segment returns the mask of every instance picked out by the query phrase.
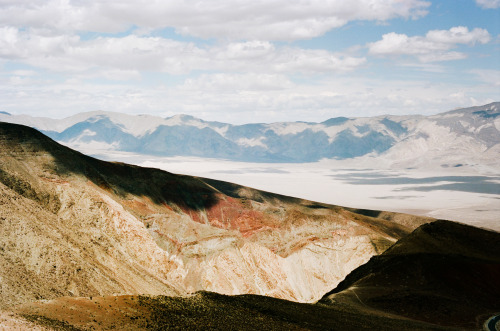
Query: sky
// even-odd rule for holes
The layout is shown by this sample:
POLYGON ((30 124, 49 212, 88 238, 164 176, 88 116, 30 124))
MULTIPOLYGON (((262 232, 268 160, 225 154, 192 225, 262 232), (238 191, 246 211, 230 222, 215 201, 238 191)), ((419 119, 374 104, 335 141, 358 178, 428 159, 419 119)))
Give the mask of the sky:
POLYGON ((149 0, 98 1, 94 0, 0 0, 0 110, 15 114, 61 118, 81 112, 100 110, 167 117, 182 113, 205 119, 239 124, 253 122, 298 121, 320 121, 339 116, 358 117, 382 115, 433 114, 459 108, 500 101, 500 0, 244 0, 149 0))

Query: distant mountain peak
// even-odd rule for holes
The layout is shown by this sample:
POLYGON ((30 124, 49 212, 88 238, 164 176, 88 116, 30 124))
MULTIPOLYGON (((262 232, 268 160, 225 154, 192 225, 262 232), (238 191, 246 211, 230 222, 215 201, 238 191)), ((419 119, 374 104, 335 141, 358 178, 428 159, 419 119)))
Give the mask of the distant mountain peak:
POLYGON ((191 115, 183 114, 176 114, 176 115, 169 117, 164 118, 167 120, 172 119, 176 119, 184 121, 194 120, 198 121, 202 121, 202 120, 191 115))
POLYGON ((471 163, 481 157, 482 162, 497 167, 499 159, 497 149, 490 148, 500 143, 500 102, 495 102, 487 105, 462 109, 429 116, 418 115, 396 116, 384 115, 373 117, 334 117, 320 123, 302 122, 284 122, 235 125, 227 123, 206 121, 184 113, 165 118, 151 115, 133 115, 115 112, 97 111, 77 114, 60 120, 22 115, 2 116, 3 121, 28 125, 41 130, 55 140, 84 151, 84 146, 100 146, 105 143, 109 150, 168 156, 194 156, 254 162, 314 162, 323 159, 343 159, 373 155, 392 164, 423 165, 431 161, 434 165, 471 163), (87 129, 96 134, 89 135, 87 129))
POLYGON ((349 121, 349 118, 345 117, 334 117, 320 123, 328 126, 334 126, 343 124, 348 121, 349 121))
POLYGON ((500 102, 493 102, 488 104, 479 106, 468 107, 464 108, 459 108, 446 112, 434 115, 434 116, 438 116, 450 114, 470 114, 479 111, 495 111, 500 110, 500 102))

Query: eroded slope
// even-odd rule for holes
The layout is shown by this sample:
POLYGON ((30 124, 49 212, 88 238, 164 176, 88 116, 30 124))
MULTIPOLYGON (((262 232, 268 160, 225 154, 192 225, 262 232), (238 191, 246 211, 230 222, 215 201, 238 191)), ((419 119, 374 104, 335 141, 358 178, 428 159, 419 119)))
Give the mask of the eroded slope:
POLYGON ((497 251, 500 244, 500 233, 448 221, 437 221, 420 227, 411 234, 403 238, 381 255, 372 257, 369 262, 356 269, 343 280, 336 289, 326 295, 320 302, 327 305, 345 305, 378 311, 382 314, 388 313, 433 324, 461 329, 480 329, 488 317, 498 313, 500 306, 500 256, 497 251))
POLYGON ((86 156, 56 143, 35 130, 19 125, 0 123, 0 273, 2 288, 0 307, 42 299, 50 299, 62 296, 90 296, 118 294, 156 294, 177 295, 206 290, 227 294, 253 293, 297 301, 315 301, 353 270, 419 225, 432 219, 389 213, 368 213, 276 195, 218 181, 171 174, 160 170, 100 161, 86 156))

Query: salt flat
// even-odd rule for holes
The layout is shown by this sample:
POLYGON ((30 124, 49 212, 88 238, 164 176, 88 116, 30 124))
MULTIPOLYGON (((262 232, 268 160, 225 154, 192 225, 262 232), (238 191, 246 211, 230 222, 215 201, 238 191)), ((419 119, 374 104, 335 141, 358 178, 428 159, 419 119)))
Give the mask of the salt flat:
POLYGON ((500 175, 496 175, 495 169, 475 167, 437 168, 438 167, 395 169, 367 158, 344 160, 324 160, 312 163, 252 163, 192 157, 162 157, 138 155, 124 152, 100 152, 94 150, 92 154, 98 158, 135 164, 140 166, 158 168, 174 173, 192 175, 222 180, 276 193, 327 203, 357 208, 395 211, 452 220, 500 231, 500 175))

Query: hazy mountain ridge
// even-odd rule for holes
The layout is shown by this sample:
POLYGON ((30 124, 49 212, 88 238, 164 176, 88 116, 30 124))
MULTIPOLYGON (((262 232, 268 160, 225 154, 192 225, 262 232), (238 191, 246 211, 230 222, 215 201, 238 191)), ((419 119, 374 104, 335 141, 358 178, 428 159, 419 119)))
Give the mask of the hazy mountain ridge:
POLYGON ((0 115, 0 121, 23 124, 37 128, 55 140, 77 149, 93 146, 106 149, 165 156, 194 156, 256 162, 309 162, 327 158, 343 159, 364 156, 379 157, 387 162, 402 163, 409 165, 421 162, 432 162, 452 165, 459 157, 472 164, 476 160, 488 164, 495 164, 500 144, 500 103, 496 102, 484 106, 461 109, 430 116, 380 116, 369 118, 333 118, 320 123, 291 122, 265 124, 261 123, 238 125, 204 121, 187 115, 177 115, 166 119, 147 115, 135 116, 109 112, 96 112, 82 113, 60 120, 55 120, 18 115, 0 115))

